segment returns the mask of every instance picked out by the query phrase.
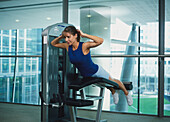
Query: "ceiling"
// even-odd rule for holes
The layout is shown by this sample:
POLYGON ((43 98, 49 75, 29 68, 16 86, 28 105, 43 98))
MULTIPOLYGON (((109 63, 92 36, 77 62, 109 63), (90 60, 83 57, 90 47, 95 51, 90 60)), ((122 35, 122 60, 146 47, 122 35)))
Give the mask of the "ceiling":
MULTIPOLYGON (((27 28, 39 28, 46 27, 57 22, 62 22, 62 0, 0 0, 0 29, 6 29, 27 28)), ((127 24, 130 25, 133 23, 146 24, 149 22, 158 22, 158 0, 70 0, 69 5, 69 22, 71 21, 72 22, 79 23, 79 14, 78 16, 81 7, 85 6, 94 5, 102 5, 111 7, 111 22, 114 23, 116 17, 117 18, 118 18, 127 24)), ((167 7, 170 6, 170 0, 166 0, 166 21, 170 21, 170 9, 167 7)), ((96 13, 97 12, 103 15, 108 14, 108 11, 96 9, 96 13)))

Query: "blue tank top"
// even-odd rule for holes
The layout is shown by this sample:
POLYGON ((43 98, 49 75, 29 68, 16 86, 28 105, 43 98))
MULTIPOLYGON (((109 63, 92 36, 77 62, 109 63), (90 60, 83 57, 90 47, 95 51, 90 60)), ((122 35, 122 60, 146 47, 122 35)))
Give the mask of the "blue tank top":
POLYGON ((93 63, 91 57, 90 52, 86 55, 83 54, 82 50, 82 46, 83 42, 79 42, 79 44, 78 48, 74 51, 73 52, 72 46, 73 45, 69 46, 68 51, 69 58, 71 63, 75 65, 76 69, 77 67, 83 77, 89 77, 96 73, 98 70, 98 65, 93 63))

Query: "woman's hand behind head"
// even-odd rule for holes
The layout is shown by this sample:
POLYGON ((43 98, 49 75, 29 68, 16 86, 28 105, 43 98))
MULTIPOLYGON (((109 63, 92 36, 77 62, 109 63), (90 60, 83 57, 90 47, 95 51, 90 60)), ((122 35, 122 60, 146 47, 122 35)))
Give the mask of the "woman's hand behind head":
POLYGON ((84 34, 81 30, 77 29, 77 32, 81 35, 79 36, 84 37, 84 34))

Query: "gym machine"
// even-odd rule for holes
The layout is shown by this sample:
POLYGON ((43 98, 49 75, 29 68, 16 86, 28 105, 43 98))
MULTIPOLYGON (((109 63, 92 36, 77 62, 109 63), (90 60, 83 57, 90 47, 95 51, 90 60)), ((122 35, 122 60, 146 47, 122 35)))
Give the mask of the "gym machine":
MULTIPOLYGON (((65 96, 68 97, 69 93, 67 86, 68 86, 68 82, 64 82, 67 81, 67 73, 71 67, 70 62, 69 64, 68 57, 66 51, 66 50, 54 47, 50 44, 52 40, 62 34, 62 32, 66 26, 69 26, 69 24, 63 23, 58 23, 53 25, 52 25, 43 30, 42 35, 42 80, 40 96, 41 98, 41 121, 44 122, 49 122, 60 121, 64 119, 69 119, 69 110, 67 106, 62 105, 61 99, 57 99, 59 98, 55 95, 58 95, 66 93, 65 96)), ((65 40, 61 40, 61 42, 63 41, 65 40)))
MULTIPOLYGON (((41 98, 41 121, 44 122, 63 122, 70 121, 74 122, 79 121, 84 121, 86 122, 91 121, 95 122, 106 121, 108 120, 99 120, 101 119, 101 115, 104 95, 104 91, 105 87, 114 87, 115 89, 119 89, 119 88, 118 84, 104 78, 95 78, 93 77, 83 78, 79 75, 77 71, 72 64, 70 64, 67 53, 65 49, 61 49, 54 47, 50 44, 52 40, 61 35, 63 30, 66 29, 64 28, 68 26, 71 24, 61 23, 57 23, 46 28, 42 33, 42 39, 43 37, 42 44, 43 42, 42 49, 42 80, 40 96, 41 98), (86 118, 78 117, 77 116, 77 107, 92 106, 94 100, 98 100, 98 106, 97 110, 96 119, 94 120, 86 118), (90 85, 94 85, 100 88, 100 92, 99 96, 95 96, 85 95, 84 88, 90 85), (76 94, 79 93, 76 91, 80 91, 80 94, 76 94)), ((133 87, 131 82, 124 82, 124 84, 127 89, 127 90, 131 90, 133 87)), ((66 41, 64 39, 60 41, 62 42, 66 41)))

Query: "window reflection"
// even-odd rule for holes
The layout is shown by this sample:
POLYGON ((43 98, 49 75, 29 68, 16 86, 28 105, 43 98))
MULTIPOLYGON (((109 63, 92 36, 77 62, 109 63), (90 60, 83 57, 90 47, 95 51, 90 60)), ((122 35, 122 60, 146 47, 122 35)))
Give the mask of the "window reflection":
MULTIPOLYGON (((40 79, 41 69, 41 58, 37 57, 31 57, 27 58, 23 57, 18 57, 10 58, 12 57, 7 57, 5 58, 0 58, 0 101, 5 102, 23 103, 30 104, 39 104, 39 99, 38 94, 40 87, 41 77, 40 79)), ((1 30, 2 34, 0 32, 0 38, 3 38, 0 42, 0 49, 2 49, 0 53, 0 55, 16 55, 14 54, 21 55, 37 55, 37 54, 41 55, 42 42, 41 35, 42 29, 24 29, 20 30, 1 30)))
MULTIPOLYGON (((83 29, 84 26, 89 26, 89 33, 100 34, 104 32, 102 29, 94 28, 94 24, 99 26, 107 24, 102 22, 101 23, 102 18, 106 16, 107 12, 107 16, 111 16, 110 31, 110 38, 104 41, 110 43, 110 47, 106 46, 103 52, 107 49, 110 49, 110 53, 114 55, 120 54, 124 55, 126 50, 126 46, 130 43, 126 43, 130 34, 132 23, 140 22, 137 28, 137 38, 140 39, 140 45, 142 45, 139 50, 138 44, 134 44, 137 48, 136 54, 144 55, 151 54, 157 55, 158 53, 159 40, 158 13, 159 9, 158 8, 158 0, 151 4, 149 0, 145 1, 140 1, 136 6, 138 6, 138 9, 133 9, 129 6, 125 6, 129 1, 108 1, 110 2, 101 1, 98 3, 93 2, 90 7, 90 9, 86 9, 91 16, 94 9, 96 13, 94 16, 86 17, 84 13, 82 13, 80 8, 85 7, 77 3, 75 7, 72 3, 70 10, 70 23, 74 24, 78 28, 83 29), (101 9, 99 11, 95 10, 94 6, 96 7, 98 5, 103 5, 111 7, 111 11, 105 12, 107 10, 101 9), (142 6, 143 2, 148 4, 146 6, 152 5, 156 8, 153 10, 143 11, 142 6), (132 22, 130 18, 136 16, 136 20, 132 22), (152 20, 148 21, 150 15, 152 16, 152 20), (140 19, 142 18, 138 16, 142 16, 146 19, 140 19), (138 31, 140 25, 140 38, 139 35, 139 29, 138 31), (96 20, 95 16, 100 16, 96 20), (88 22, 83 22, 85 20, 88 20, 88 22), (116 43, 116 40, 119 40, 119 42, 116 43), (116 12, 117 9, 120 12, 116 12), (83 21, 80 21, 82 17, 83 21), (133 10, 138 10, 134 12, 133 10), (76 20, 74 19, 76 15, 76 20), (79 8, 76 6, 80 6, 79 8)), ((147 58, 135 58, 133 77, 133 82, 134 88, 132 89, 134 102, 133 106, 128 108, 128 112, 157 115, 158 95, 158 58, 149 57, 147 58), (141 82, 138 84, 138 80, 141 82), (140 97, 140 99, 137 98, 140 97)), ((110 63, 106 63, 105 63, 110 69, 110 73, 116 78, 120 79, 122 68, 124 58, 119 58, 115 57, 110 59, 110 63)), ((170 41, 169 42, 170 37, 169 35, 170 29, 168 9, 167 9, 169 4, 168 0, 166 0, 165 9, 166 13, 165 32, 165 54, 168 54, 170 51, 169 47, 170 41)), ((165 94, 168 94, 170 89, 168 84, 169 78, 170 69, 169 65, 170 59, 166 57, 165 64, 165 94)), ((108 91, 104 96, 111 96, 108 98, 110 101, 110 110, 115 112, 115 106, 113 103, 111 93, 110 95, 108 91)), ((101 60, 104 60, 103 62, 106 62, 105 59, 103 58, 97 58, 99 59, 93 58, 97 62, 102 62, 101 60)), ((108 110, 108 104, 104 104, 103 110, 108 110)), ((170 110, 166 110, 164 114, 170 116, 170 110)), ((165 105, 170 103, 165 100, 165 105)), ((96 51, 99 55, 102 53, 96 51)), ((97 50, 96 48, 91 50, 97 50)))
MULTIPOLYGON (((165 94, 164 95, 164 113, 167 117, 168 116, 170 115, 170 65, 168 62, 165 66, 165 79, 164 90, 165 94)), ((165 61, 169 62, 170 58, 165 58, 165 61)))
MULTIPOLYGON (((166 116, 170 116, 170 58, 165 58, 166 64, 165 62, 164 69, 165 76, 164 79, 164 99, 165 97, 164 102, 164 115, 166 116)), ((164 44, 165 42, 165 54, 170 54, 170 20, 169 15, 170 13, 169 8, 170 2, 169 0, 165 0, 165 35, 164 40, 165 38, 164 42, 165 40, 164 44)))

